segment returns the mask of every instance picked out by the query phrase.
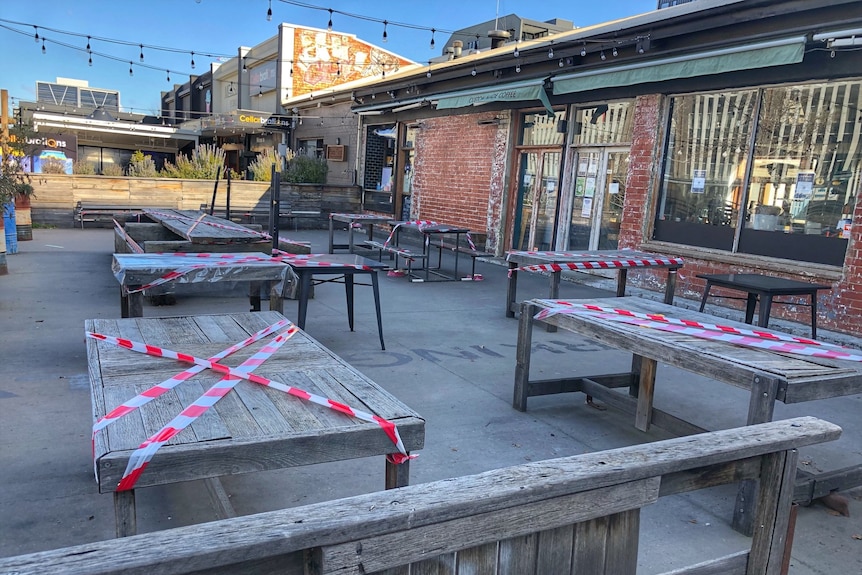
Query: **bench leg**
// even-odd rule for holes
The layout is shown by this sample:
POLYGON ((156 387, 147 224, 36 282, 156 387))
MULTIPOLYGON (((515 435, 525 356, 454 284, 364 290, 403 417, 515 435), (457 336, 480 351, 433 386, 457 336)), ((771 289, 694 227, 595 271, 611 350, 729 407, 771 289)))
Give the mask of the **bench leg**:
POLYGON ((817 309, 817 295, 816 290, 810 294, 811 320, 811 338, 816 340, 817 309))
POLYGON ((261 282, 250 282, 249 289, 249 299, 251 307, 250 311, 255 312, 261 312, 261 282))
MULTIPOLYGON (((549 295, 550 299, 554 300, 559 298, 559 292, 561 277, 561 271, 551 272, 550 279, 550 284, 549 295)), ((546 331, 549 333, 555 333, 557 330, 556 326, 553 326, 549 324, 546 324, 546 331)))
POLYGON ((516 270, 517 264, 513 262, 509 262, 508 266, 509 270, 508 272, 507 291, 505 316, 511 318, 515 317, 514 305, 516 301, 517 279, 518 272, 516 270))
POLYGON ((639 386, 637 400, 637 408, 635 422, 635 427, 644 432, 648 431, 651 421, 657 364, 656 360, 644 357, 641 358, 639 386))
MULTIPOLYGON (((268 291, 270 295, 269 300, 269 307, 270 311, 275 311, 283 315, 284 311, 283 292, 277 288, 280 282, 271 281, 269 282, 268 291)), ((287 284, 285 281, 285 290, 287 284)))
POLYGON ((664 304, 672 305, 675 293, 676 286, 677 280, 677 275, 678 268, 669 268, 667 272, 667 277, 665 295, 664 304))
POLYGON ((409 485, 409 459, 400 464, 391 463, 387 458, 385 466, 385 489, 392 489, 409 485))
POLYGON ((520 312, 516 354, 516 365, 514 387, 513 407, 519 411, 526 411, 530 388, 529 376, 530 370, 532 332, 534 316, 537 312, 537 306, 524 301, 520 306, 520 312))
POLYGON ((627 280, 627 268, 620 268, 618 271, 616 297, 625 297, 625 292, 627 280))

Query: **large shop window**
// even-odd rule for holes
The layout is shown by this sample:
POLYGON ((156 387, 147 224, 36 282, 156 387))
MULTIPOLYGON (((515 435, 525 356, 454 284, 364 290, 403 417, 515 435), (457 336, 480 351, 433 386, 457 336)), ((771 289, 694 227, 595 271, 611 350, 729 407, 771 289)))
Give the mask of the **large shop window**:
POLYGON ((363 205, 364 209, 390 213, 394 212, 393 191, 395 184, 395 160, 397 132, 396 124, 385 125, 371 125, 366 127, 364 176, 363 181, 363 205))
POLYGON ((842 266, 844 261, 850 220, 862 174, 860 169, 862 129, 857 111, 862 103, 861 82, 857 80, 780 87, 713 94, 688 95, 673 98, 654 237, 659 240, 750 254, 842 266))

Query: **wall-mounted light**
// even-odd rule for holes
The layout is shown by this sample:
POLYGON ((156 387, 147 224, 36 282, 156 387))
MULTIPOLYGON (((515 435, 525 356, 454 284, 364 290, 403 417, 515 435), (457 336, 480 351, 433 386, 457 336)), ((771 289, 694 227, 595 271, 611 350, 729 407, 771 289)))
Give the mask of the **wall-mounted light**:
POLYGON ((478 120, 476 125, 500 125, 501 121, 502 120, 498 117, 494 117, 494 118, 478 120))

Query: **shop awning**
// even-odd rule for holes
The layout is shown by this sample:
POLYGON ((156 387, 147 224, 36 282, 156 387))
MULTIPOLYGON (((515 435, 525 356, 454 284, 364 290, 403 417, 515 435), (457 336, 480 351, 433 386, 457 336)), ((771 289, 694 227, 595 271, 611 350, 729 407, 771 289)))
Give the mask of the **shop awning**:
POLYGON ((493 102, 512 101, 540 101, 551 115, 553 110, 544 88, 545 78, 537 78, 531 80, 467 90, 442 94, 430 97, 431 101, 436 101, 438 109, 451 109, 472 106, 477 106, 493 102))
POLYGON ((803 60, 805 47, 805 37, 802 36, 755 44, 751 44, 697 54, 688 55, 599 70, 563 75, 552 78, 553 91, 555 95, 683 78, 799 63, 803 60))

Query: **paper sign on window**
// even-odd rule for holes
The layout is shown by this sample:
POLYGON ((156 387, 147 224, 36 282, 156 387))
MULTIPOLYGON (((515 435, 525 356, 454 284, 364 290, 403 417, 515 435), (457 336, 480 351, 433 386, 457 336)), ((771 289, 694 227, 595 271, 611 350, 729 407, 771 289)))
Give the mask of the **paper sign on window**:
POLYGON ((691 192, 694 194, 702 194, 705 190, 705 186, 706 170, 694 170, 693 174, 691 192))
POLYGON ((582 205, 581 216, 588 219, 591 215, 592 203, 592 197, 585 197, 582 205))
POLYGON ((796 200, 804 200, 811 199, 815 177, 814 172, 804 172, 800 171, 797 174, 796 184, 793 199, 796 200))

